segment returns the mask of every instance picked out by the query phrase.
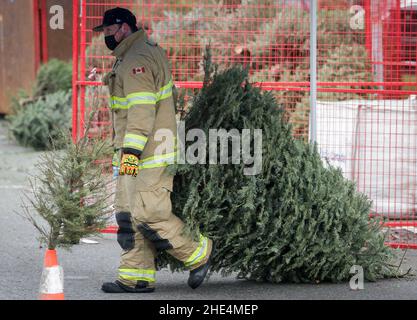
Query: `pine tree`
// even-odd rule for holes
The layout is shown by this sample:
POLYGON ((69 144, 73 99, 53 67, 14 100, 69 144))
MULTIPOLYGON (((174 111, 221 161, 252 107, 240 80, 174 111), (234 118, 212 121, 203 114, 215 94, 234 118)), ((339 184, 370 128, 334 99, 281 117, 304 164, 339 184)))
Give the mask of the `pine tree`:
MULTIPOLYGON (((285 119, 283 110, 269 92, 264 93, 247 83, 248 72, 237 66, 221 72, 215 71, 207 59, 206 64, 206 77, 203 89, 195 98, 191 107, 184 119, 186 130, 200 128, 208 135, 208 129, 262 129, 262 173, 252 176, 244 175, 244 164, 237 165, 233 164, 219 165, 183 165, 177 164, 172 168, 176 173, 172 198, 174 213, 184 221, 193 237, 200 231, 214 240, 217 249, 213 258, 212 271, 220 271, 225 275, 235 272, 242 278, 272 282, 299 282, 342 281, 351 278, 350 270, 355 264, 363 267, 366 279, 371 280, 395 274, 391 261, 394 257, 392 250, 384 245, 384 237, 380 229, 380 222, 369 218, 371 203, 366 196, 356 191, 354 183, 343 178, 341 170, 324 165, 315 146, 292 138, 291 126, 285 119)), ((159 267, 170 265, 172 271, 181 270, 183 265, 164 253, 159 256, 159 267)), ((194 143, 187 142, 186 147, 194 143)))
POLYGON ((38 165, 39 173, 35 174, 31 181, 33 196, 27 196, 30 205, 23 205, 24 213, 20 215, 33 224, 40 234, 39 240, 51 250, 61 247, 68 248, 78 243, 81 238, 96 234, 102 229, 106 227, 111 211, 109 205, 110 195, 108 185, 109 180, 106 167, 101 162, 112 153, 109 142, 100 138, 91 137, 88 133, 96 111, 90 114, 84 136, 74 143, 67 132, 62 132, 57 142, 60 148, 44 153, 38 165))

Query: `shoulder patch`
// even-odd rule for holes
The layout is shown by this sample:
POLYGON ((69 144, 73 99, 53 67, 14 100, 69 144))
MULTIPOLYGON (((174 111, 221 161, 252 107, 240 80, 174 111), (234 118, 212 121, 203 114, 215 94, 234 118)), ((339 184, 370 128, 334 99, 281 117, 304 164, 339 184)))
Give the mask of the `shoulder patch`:
POLYGON ((148 45, 153 46, 154 46, 154 47, 158 45, 157 43, 153 41, 148 39, 148 40, 145 41, 148 45))
POLYGON ((132 69, 132 74, 134 75, 141 74, 145 73, 145 67, 141 66, 142 67, 136 67, 132 69))

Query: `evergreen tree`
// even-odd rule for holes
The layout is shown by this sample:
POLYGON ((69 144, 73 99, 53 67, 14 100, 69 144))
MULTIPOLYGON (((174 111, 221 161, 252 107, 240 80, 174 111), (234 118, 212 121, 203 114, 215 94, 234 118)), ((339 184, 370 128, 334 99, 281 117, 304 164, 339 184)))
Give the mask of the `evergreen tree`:
MULTIPOLYGON (((323 164, 316 147, 293 138, 291 132, 291 126, 284 118, 284 112, 270 92, 264 93, 247 83, 247 72, 238 66, 221 72, 214 71, 208 59, 205 64, 206 76, 204 86, 184 118, 186 129, 200 128, 208 135, 209 129, 263 129, 262 158, 262 173, 252 176, 244 175, 244 164, 236 165, 231 163, 224 165, 198 164, 175 165, 176 176, 174 181, 173 210, 188 226, 188 230, 194 237, 199 231, 215 240, 217 250, 213 258, 212 271, 220 271, 225 275, 237 271, 239 277, 261 281, 276 282, 286 281, 297 282, 343 281, 351 277, 350 270, 355 264, 363 267, 366 279, 371 280, 395 274, 394 267, 390 263, 394 255, 391 249, 384 245, 384 236, 380 228, 380 222, 369 218, 371 203, 364 195, 356 191, 354 183, 343 178, 340 170, 323 164)), ((169 264, 172 271, 181 269, 182 265, 164 252, 159 257, 159 266, 164 267, 169 264)), ((187 142, 186 148, 194 143, 187 142)))
POLYGON ((90 137, 89 130, 96 111, 90 114, 83 137, 74 143, 67 132, 62 132, 57 142, 62 150, 55 148, 50 152, 44 152, 38 165, 39 173, 35 174, 31 181, 33 196, 27 196, 30 205, 23 205, 24 211, 23 217, 33 224, 40 234, 40 242, 52 250, 59 247, 68 248, 78 243, 81 238, 100 233, 100 230, 106 227, 111 211, 109 204, 111 195, 108 186, 109 179, 106 166, 100 162, 111 154, 111 148, 109 142, 100 138, 90 137))

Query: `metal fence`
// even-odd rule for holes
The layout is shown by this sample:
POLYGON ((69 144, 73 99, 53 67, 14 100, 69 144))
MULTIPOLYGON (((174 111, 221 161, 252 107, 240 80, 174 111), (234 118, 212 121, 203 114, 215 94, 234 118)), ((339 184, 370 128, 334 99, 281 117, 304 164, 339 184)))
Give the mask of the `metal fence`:
POLYGON ((89 81, 88 74, 95 67, 99 76, 109 70, 112 58, 99 35, 93 34, 91 28, 100 23, 103 11, 115 6, 127 7, 137 15, 140 25, 166 50, 171 62, 175 85, 187 94, 201 87, 203 76, 202 62, 205 48, 210 43, 214 62, 224 67, 239 63, 249 66, 251 81, 264 90, 273 90, 279 104, 284 106, 297 138, 309 140, 309 132, 313 132, 323 160, 341 168, 346 178, 356 181, 358 190, 366 194, 373 200, 372 215, 383 215, 386 219, 387 245, 417 249, 417 0, 334 0, 330 1, 276 0, 205 0, 201 1, 181 0, 133 0, 115 1, 74 1, 74 91, 73 130, 75 140, 84 124, 84 115, 94 101, 100 101, 102 110, 95 122, 96 132, 103 135, 110 126, 106 92, 99 81, 89 81), (309 121, 310 114, 315 114, 313 122, 309 121), (312 44, 316 38, 317 46, 312 44))

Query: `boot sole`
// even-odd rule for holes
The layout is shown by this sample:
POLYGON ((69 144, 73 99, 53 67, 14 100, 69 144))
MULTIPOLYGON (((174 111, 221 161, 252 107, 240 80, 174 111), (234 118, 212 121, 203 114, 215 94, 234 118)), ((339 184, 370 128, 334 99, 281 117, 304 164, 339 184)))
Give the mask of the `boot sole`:
POLYGON ((116 288, 121 290, 119 291, 108 291, 103 289, 103 287, 100 289, 106 293, 112 294, 129 293, 150 293, 155 291, 155 288, 144 288, 140 289, 132 288, 128 287, 117 281, 113 284, 118 287, 116 288))

